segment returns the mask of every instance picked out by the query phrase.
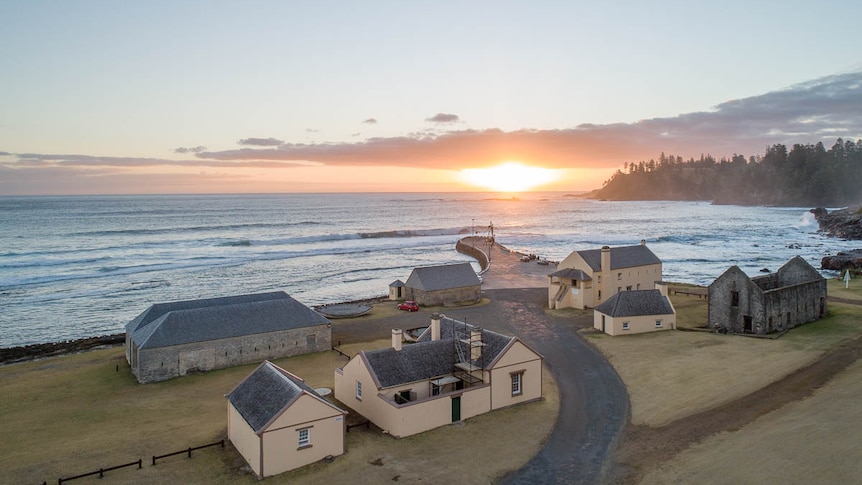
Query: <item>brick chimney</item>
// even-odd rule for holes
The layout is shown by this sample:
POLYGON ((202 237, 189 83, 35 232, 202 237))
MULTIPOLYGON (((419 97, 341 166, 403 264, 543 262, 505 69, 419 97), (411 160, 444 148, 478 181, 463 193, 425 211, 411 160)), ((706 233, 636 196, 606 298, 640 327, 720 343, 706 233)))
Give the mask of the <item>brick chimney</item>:
POLYGON ((401 351, 402 348, 403 332, 401 329, 392 329, 392 347, 397 351, 401 351))
POLYGON ((481 358, 482 354, 482 347, 484 344, 482 340, 482 327, 473 327, 470 332, 471 352, 471 360, 475 361, 481 358))

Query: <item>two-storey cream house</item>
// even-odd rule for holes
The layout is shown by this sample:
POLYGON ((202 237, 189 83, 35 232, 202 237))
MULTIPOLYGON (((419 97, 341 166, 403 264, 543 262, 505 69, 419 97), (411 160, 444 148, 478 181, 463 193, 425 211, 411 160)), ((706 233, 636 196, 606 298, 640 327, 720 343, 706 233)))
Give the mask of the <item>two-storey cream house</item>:
POLYGON ((549 285, 548 300, 550 310, 569 307, 581 309, 592 308, 605 301, 617 292, 624 291, 653 289, 656 281, 662 280, 662 262, 646 245, 643 239, 639 245, 615 247, 604 246, 600 249, 574 251, 558 264, 556 272, 549 274, 549 285))

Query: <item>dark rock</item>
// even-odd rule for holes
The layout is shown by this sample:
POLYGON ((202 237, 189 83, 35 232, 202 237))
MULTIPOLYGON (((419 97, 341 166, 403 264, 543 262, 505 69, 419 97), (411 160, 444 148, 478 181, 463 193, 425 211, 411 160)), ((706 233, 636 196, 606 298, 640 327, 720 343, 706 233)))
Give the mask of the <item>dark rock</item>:
POLYGON ((821 259, 821 269, 841 271, 846 269, 857 270, 862 269, 862 249, 856 249, 851 251, 839 252, 833 256, 827 256, 821 259))
POLYGON ((814 214, 819 225, 820 231, 834 237, 851 240, 862 240, 862 207, 853 207, 834 211, 830 213, 823 208, 812 209, 810 212, 814 214))
POLYGON ((60 342, 37 344, 7 348, 0 348, 0 365, 5 364, 25 361, 52 356, 80 352, 103 346, 113 346, 125 344, 125 334, 115 334, 102 336, 85 338, 60 342))

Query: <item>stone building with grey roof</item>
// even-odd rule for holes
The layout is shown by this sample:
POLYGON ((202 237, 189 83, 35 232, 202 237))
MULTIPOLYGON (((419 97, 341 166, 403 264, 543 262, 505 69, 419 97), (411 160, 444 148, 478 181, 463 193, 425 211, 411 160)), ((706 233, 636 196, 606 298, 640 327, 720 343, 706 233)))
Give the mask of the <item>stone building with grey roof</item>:
POLYGON ((404 285, 404 299, 415 300, 418 304, 427 306, 438 305, 452 305, 457 303, 478 301, 481 297, 481 281, 469 262, 452 264, 422 267, 418 267, 413 270, 404 285))
POLYGON ((618 292, 594 308, 594 328, 610 335, 622 335, 675 329, 675 310, 668 296, 667 285, 660 282, 655 284, 657 289, 624 291, 618 292))
POLYGON ((248 463, 251 469, 261 478, 274 475, 321 460, 328 456, 336 456, 344 453, 345 411, 323 398, 301 378, 266 360, 226 395, 228 403, 228 438, 248 463))
POLYGON ((600 249, 574 251, 559 263, 555 272, 549 274, 548 300, 549 308, 556 309, 569 307, 582 309, 595 307, 607 300, 616 293, 625 291, 653 289, 655 282, 662 280, 662 262, 647 246, 643 239, 638 245, 614 247, 605 246, 600 249))
POLYGON ((196 372, 205 371, 329 349, 331 345, 331 330, 329 320, 283 292, 265 293, 154 304, 126 325, 126 356, 133 373, 141 383, 160 381, 196 372))
POLYGON ((763 334, 790 329, 796 326, 819 319, 827 314, 827 283, 823 276, 800 256, 795 256, 774 273, 752 277, 747 276, 738 266, 732 266, 708 286, 708 327, 725 332, 763 334))
POLYGON ((391 347, 378 350, 360 352, 341 368, 335 370, 335 395, 337 399, 393 436, 404 437, 505 407, 540 399, 542 395, 542 356, 515 337, 507 336, 434 313, 427 330, 413 344, 403 343, 403 331, 393 329, 391 347))

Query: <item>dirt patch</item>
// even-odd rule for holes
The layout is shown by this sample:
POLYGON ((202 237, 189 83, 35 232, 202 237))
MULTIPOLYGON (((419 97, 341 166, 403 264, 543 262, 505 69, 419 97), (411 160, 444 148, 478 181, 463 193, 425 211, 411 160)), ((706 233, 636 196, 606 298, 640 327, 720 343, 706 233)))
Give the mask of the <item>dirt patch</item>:
POLYGON ((857 360, 862 350, 862 336, 849 341, 825 353, 815 362, 756 392, 716 408, 680 419, 666 426, 656 428, 632 425, 627 428, 616 456, 614 481, 621 483, 639 483, 645 472, 672 458, 695 443, 719 432, 738 430, 762 416, 787 404, 809 396, 857 360))

